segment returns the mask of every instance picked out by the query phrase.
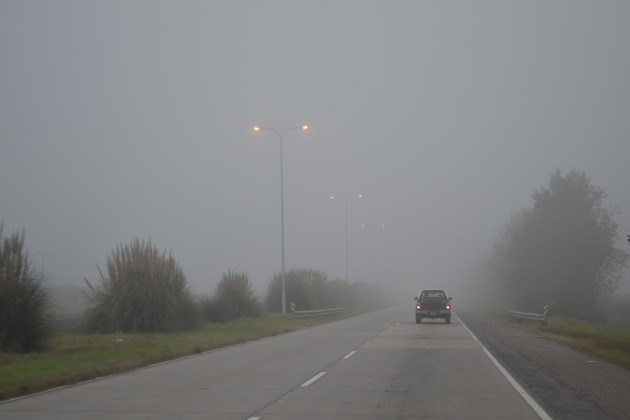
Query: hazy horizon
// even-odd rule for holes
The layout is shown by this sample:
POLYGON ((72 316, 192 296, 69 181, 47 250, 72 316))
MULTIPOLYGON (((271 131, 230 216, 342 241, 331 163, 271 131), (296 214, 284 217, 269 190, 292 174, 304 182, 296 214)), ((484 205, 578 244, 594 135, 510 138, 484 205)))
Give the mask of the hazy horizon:
MULTIPOLYGON (((607 192, 606 207, 616 208, 620 248, 629 251, 626 237, 630 229, 630 3, 610 1, 505 2, 383 1, 38 1, 0 0, 0 216, 5 236, 25 228, 28 254, 53 285, 83 285, 83 277, 98 283, 97 263, 102 269, 113 249, 136 238, 150 239, 155 246, 174 255, 195 291, 210 294, 226 270, 246 273, 259 292, 280 269, 280 158, 278 137, 271 131, 253 132, 254 124, 281 131, 307 123, 309 131, 290 130, 283 138, 286 268, 311 268, 326 273, 329 279, 346 278, 344 200, 329 200, 330 194, 348 198, 349 280, 373 281, 412 295, 425 286, 460 290, 512 214, 532 204, 531 193, 547 185, 553 171, 582 171, 607 192)), ((618 292, 630 293, 628 270, 618 292)))

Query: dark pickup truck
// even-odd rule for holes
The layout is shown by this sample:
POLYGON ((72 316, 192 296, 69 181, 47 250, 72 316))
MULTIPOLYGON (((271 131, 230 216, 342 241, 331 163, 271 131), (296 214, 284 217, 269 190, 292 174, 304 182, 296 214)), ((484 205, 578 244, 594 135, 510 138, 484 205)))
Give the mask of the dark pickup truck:
POLYGON ((444 318, 446 324, 450 324, 451 320, 451 302, 452 298, 447 296, 445 290, 433 289, 431 290, 424 290, 415 298, 416 302, 416 323, 422 323, 422 318, 444 318))

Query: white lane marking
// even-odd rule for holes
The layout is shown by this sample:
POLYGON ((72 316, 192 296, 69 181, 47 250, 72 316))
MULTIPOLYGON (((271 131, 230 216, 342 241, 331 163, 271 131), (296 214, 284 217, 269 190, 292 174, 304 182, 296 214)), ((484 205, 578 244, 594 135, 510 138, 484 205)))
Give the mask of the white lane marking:
POLYGON ((327 372, 321 372, 316 375, 301 385, 301 387, 307 387, 309 386, 319 379, 325 375, 326 375, 327 372))
POLYGON ((353 355, 357 353, 357 351, 353 351, 351 352, 342 358, 344 359, 348 359, 353 356, 353 355))
POLYGON ((246 420, 259 420, 263 417, 251 417, 246 420))
POLYGON ((548 414, 525 390, 497 360, 472 332, 459 318, 461 324, 478 344, 479 344, 486 355, 509 382, 538 415, 541 420, 554 420, 548 414))

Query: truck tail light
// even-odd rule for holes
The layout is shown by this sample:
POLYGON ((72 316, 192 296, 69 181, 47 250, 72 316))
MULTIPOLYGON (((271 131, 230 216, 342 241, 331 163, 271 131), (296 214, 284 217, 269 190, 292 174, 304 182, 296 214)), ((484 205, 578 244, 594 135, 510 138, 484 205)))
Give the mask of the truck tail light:
POLYGON ((416 303, 416 309, 421 309, 421 305, 419 301, 416 303))
POLYGON ((445 309, 449 310, 451 309, 451 305, 449 301, 446 301, 445 305, 445 309))

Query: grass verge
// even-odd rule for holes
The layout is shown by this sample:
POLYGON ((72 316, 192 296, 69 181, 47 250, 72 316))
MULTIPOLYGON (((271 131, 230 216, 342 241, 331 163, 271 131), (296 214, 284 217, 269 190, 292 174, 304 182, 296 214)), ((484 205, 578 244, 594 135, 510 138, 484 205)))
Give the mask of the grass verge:
POLYGON ((188 332, 164 334, 101 334, 85 335, 75 329, 56 330, 48 352, 22 354, 0 353, 0 401, 104 376, 123 372, 157 363, 236 344, 289 332, 354 316, 369 310, 363 310, 316 318, 293 319, 291 315, 269 314, 260 319, 247 318, 223 324, 207 324, 200 328, 188 332))
POLYGON ((630 328, 590 322, 559 316, 550 317, 546 326, 534 321, 525 321, 521 322, 507 316, 502 316, 505 322, 513 326, 544 337, 582 352, 599 358, 630 370, 630 328))

